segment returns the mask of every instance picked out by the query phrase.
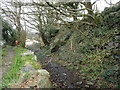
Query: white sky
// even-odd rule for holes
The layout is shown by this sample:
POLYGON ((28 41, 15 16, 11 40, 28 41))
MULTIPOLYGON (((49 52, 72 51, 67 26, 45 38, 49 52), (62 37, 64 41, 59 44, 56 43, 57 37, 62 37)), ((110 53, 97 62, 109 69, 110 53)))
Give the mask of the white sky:
MULTIPOLYGON (((98 0, 96 4, 97 5, 97 9, 100 11, 103 11, 105 7, 109 7, 109 5, 103 0, 98 0)), ((116 3, 120 1, 118 0, 106 0, 108 3, 111 1, 113 5, 114 4, 116 3)), ((8 1, 12 1, 10 0, 0 0, 0 6, 2 6, 2 2, 8 1)), ((31 0, 21 0, 19 1, 29 2, 33 0, 31 0)), ((97 0, 91 0, 92 3, 97 0)), ((38 0, 34 0, 34 1, 38 1, 38 0)), ((40 0, 40 1, 44 1, 42 0, 40 0)), ((51 0, 53 1, 55 0, 51 0)), ((14 1, 15 0, 13 0, 13 1, 14 1)), ((66 0, 66 1, 67 1, 68 0, 66 0)), ((80 0, 78 0, 78 1, 79 1, 80 0)), ((28 11, 28 10, 27 9, 27 11, 28 11)))
MULTIPOLYGON (((96 2, 98 9, 98 10, 103 11, 105 7, 109 7, 109 5, 103 0, 99 0, 98 2, 97 0, 97 4, 96 2)), ((111 2, 109 1, 113 2, 111 3, 114 4, 120 1, 120 0, 106 0, 107 2, 111 2)), ((94 2, 96 0, 91 0, 91 2, 94 2)))
MULTIPOLYGON (((98 0, 96 4, 97 4, 98 9, 101 11, 103 11, 105 7, 109 7, 109 5, 103 0, 98 0)), ((113 3, 111 4, 114 4, 120 0, 105 0, 108 2, 112 1, 111 2, 113 3)), ((12 1, 10 0, 0 0, 0 4, 2 4, 2 2, 7 1, 12 1)), ((29 2, 33 1, 31 0, 18 0, 20 1, 29 2)), ((43 1, 45 0, 32 0, 34 1, 43 1)), ((53 2, 57 0, 46 0, 49 1, 53 1, 53 2)), ((91 2, 97 1, 95 0, 91 0, 91 2)), ((82 0, 78 0, 76 1, 80 1, 82 0)), ((13 1, 15 0, 11 0, 13 1)), ((62 0, 60 0, 60 1, 61 1, 62 0)), ((66 0, 66 1, 67 1, 68 0, 66 0)), ((73 1, 74 1, 75 0, 73 0, 73 1)))

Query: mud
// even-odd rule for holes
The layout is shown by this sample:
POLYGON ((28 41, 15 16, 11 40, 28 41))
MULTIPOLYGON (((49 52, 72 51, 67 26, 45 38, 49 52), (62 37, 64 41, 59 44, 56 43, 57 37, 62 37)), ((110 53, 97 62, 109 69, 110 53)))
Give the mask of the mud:
POLYGON ((81 79, 80 76, 77 75, 75 71, 71 70, 70 70, 66 67, 61 65, 58 63, 54 61, 53 62, 51 57, 45 57, 43 58, 39 58, 38 60, 41 64, 42 62, 42 67, 46 69, 49 73, 50 71, 50 74, 51 78, 50 78, 52 82, 56 84, 56 87, 54 88, 83 88, 81 89, 88 88, 95 88, 94 86, 88 85, 87 86, 86 81, 81 79))

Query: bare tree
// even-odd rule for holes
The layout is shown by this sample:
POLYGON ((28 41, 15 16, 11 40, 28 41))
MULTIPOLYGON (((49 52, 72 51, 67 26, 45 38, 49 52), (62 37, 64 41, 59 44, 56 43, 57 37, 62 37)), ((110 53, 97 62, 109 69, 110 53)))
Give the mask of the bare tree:
POLYGON ((2 13, 3 15, 4 13, 15 26, 18 33, 17 35, 19 36, 17 36, 19 43, 20 41, 20 45, 24 47, 25 45, 26 34, 24 33, 26 33, 24 29, 23 28, 22 24, 21 23, 21 15, 22 11, 21 13, 22 9, 22 5, 21 2, 16 0, 17 1, 12 2, 14 1, 9 2, 5 2, 4 5, 6 7, 2 8, 1 7, 2 13))
MULTIPOLYGON (((39 31, 39 37, 41 41, 43 47, 45 45, 49 46, 51 42, 52 41, 49 41, 45 34, 46 34, 46 28, 50 28, 52 26, 56 26, 61 27, 62 25, 68 28, 70 28, 70 33, 72 29, 75 31, 77 31, 79 28, 80 24, 82 24, 84 23, 88 25, 94 25, 94 23, 92 24, 91 22, 95 20, 92 6, 93 4, 90 2, 71 2, 61 3, 41 2, 40 1, 38 2, 24 3, 17 0, 16 1, 6 2, 10 5, 9 7, 6 3, 5 8, 2 8, 3 13, 9 18, 10 18, 10 21, 13 22, 16 27, 16 28, 18 31, 18 39, 21 43, 22 46, 26 45, 25 44, 26 28, 28 29, 28 28, 32 30, 33 29, 39 31), (24 30, 23 27, 22 21, 28 22, 26 23, 28 24, 24 23, 26 27, 24 30), (27 12, 25 11, 23 7, 30 11, 27 12), (86 19, 85 21, 85 17, 88 17, 87 21, 86 19), (87 10, 88 13, 84 12, 87 10), (82 20, 79 19, 81 16, 82 20), (21 16, 24 15, 24 17, 21 16), (68 18, 68 20, 65 19, 68 18), (69 20, 72 19, 72 21, 69 20)), ((56 37, 57 34, 54 36, 55 37, 56 37)), ((55 38, 54 38, 53 40, 54 42, 55 38)), ((71 32, 70 35, 72 35, 71 32)))

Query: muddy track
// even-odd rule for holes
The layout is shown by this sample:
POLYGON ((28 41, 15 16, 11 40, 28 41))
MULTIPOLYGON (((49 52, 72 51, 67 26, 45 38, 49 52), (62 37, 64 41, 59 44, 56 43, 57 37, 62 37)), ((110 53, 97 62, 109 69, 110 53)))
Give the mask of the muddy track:
POLYGON ((39 55, 40 50, 38 50, 35 48, 29 49, 33 51, 34 51, 38 59, 38 63, 39 61, 41 65, 42 63, 42 68, 46 69, 50 74, 50 79, 54 84, 55 82, 56 86, 55 88, 78 88, 84 90, 90 90, 91 87, 92 89, 93 90, 94 87, 94 89, 96 88, 92 85, 87 85, 85 80, 83 80, 76 74, 75 74, 76 72, 72 70, 69 70, 67 67, 63 66, 52 59, 52 57, 42 57, 42 59, 39 55))
POLYGON ((96 88, 94 87, 89 85, 89 87, 86 87, 87 84, 86 84, 85 80, 83 80, 76 74, 75 73, 75 72, 66 68, 66 67, 61 65, 54 61, 53 62, 51 57, 45 57, 43 58, 39 58, 38 60, 41 64, 42 62, 42 67, 46 69, 46 71, 47 69, 49 73, 50 71, 51 78, 50 78, 52 82, 56 83, 57 85, 58 86, 54 88, 87 88, 85 89, 90 88, 96 88))

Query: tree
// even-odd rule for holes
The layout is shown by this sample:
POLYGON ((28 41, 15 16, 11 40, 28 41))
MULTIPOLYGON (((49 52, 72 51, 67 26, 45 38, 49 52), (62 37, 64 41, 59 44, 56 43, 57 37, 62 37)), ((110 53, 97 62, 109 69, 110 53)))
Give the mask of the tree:
POLYGON ((15 25, 17 32, 17 40, 19 41, 20 45, 24 47, 25 46, 26 32, 27 31, 23 30, 23 27, 21 23, 21 10, 22 12, 21 8, 22 10, 22 6, 21 2, 20 2, 16 0, 17 1, 12 2, 14 1, 8 2, 3 3, 5 7, 3 9, 1 6, 2 14, 4 14, 8 17, 6 18, 10 18, 8 19, 15 25))
POLYGON ((3 39, 7 42, 6 43, 13 45, 15 45, 16 35, 16 30, 15 30, 11 27, 13 26, 9 24, 8 21, 2 19, 2 28, 3 26, 2 31, 2 35, 3 39))
POLYGON ((95 18, 93 13, 92 6, 91 2, 69 2, 61 3, 63 2, 55 3, 47 2, 41 3, 40 1, 36 2, 26 3, 17 0, 13 2, 7 2, 10 6, 9 8, 6 4, 6 9, 2 9, 2 10, 5 14, 5 15, 9 17, 12 22, 13 22, 16 27, 16 28, 18 31, 18 39, 23 47, 25 44, 25 30, 23 29, 23 25, 20 23, 23 21, 25 21, 30 24, 25 26, 28 28, 26 29, 34 29, 39 31, 39 35, 42 45, 43 46, 47 46, 51 45, 51 42, 54 42, 55 39, 58 34, 60 34, 61 31, 60 31, 61 27, 65 27, 70 28, 70 33, 73 28, 73 31, 77 32, 77 30, 79 30, 81 24, 82 26, 85 22, 86 25, 93 25, 95 24, 90 22, 93 22, 95 18), (30 12, 25 12, 23 7, 27 8, 29 11, 30 12), (59 29, 60 30, 56 29, 56 30, 52 28, 55 27, 55 29, 58 25, 59 29), (22 15, 26 15, 28 17, 22 17, 22 15), (86 9, 88 12, 89 13, 84 13, 85 11, 86 9), (78 19, 81 17, 82 17, 82 20, 78 19), (88 17, 88 19, 85 19, 85 17, 88 17), (66 18, 70 19, 67 21, 66 18), (70 20, 71 18, 72 20, 71 22, 70 20), (59 30, 60 32, 58 32, 59 30), (29 7, 31 8, 28 8, 29 7))

